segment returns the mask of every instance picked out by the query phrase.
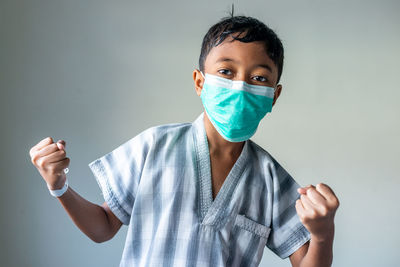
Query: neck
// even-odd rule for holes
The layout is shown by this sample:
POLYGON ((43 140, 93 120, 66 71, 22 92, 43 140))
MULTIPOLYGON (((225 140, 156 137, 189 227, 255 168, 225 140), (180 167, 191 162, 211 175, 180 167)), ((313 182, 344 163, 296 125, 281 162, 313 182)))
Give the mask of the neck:
POLYGON ((204 111, 204 124, 207 136, 209 147, 209 151, 210 155, 219 156, 224 156, 235 157, 235 158, 239 156, 243 148, 245 141, 239 142, 231 142, 226 140, 220 135, 212 124, 207 115, 204 111))

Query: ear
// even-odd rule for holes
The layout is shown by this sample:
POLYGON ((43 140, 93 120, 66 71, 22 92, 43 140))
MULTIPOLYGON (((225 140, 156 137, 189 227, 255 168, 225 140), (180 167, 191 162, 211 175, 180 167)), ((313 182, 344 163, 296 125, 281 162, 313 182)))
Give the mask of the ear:
POLYGON ((275 91, 273 103, 272 105, 274 105, 280 95, 282 89, 282 85, 280 84, 278 84, 275 91))
POLYGON ((193 77, 195 89, 198 96, 202 95, 201 94, 201 91, 203 87, 204 79, 200 72, 200 70, 196 69, 193 72, 193 77))

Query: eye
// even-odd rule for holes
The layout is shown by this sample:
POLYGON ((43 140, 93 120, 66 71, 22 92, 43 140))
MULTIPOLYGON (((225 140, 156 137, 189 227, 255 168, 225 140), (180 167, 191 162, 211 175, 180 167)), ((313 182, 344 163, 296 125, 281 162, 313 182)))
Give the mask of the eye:
POLYGON ((230 70, 226 69, 222 69, 218 70, 219 73, 225 75, 231 75, 232 74, 230 70))
POLYGON ((268 79, 262 76, 254 76, 253 79, 256 78, 255 80, 261 82, 267 82, 268 80, 268 79))

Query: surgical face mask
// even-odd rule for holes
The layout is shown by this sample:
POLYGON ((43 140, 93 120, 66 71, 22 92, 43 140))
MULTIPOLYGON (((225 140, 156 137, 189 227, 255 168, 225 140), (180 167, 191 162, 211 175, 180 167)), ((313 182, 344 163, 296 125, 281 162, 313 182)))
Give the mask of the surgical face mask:
POLYGON ((205 75, 201 72, 204 78, 205 78, 200 96, 207 115, 215 128, 223 138, 231 142, 239 142, 247 140, 254 135, 262 118, 269 112, 271 112, 274 96, 275 88, 266 86, 252 85, 242 81, 235 81, 218 76, 206 73, 205 75))

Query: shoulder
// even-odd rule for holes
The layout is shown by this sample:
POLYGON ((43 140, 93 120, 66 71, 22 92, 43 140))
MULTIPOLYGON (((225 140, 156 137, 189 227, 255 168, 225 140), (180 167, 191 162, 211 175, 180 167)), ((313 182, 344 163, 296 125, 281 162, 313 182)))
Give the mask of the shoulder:
POLYGON ((272 156, 269 152, 253 141, 249 139, 249 146, 252 159, 253 163, 258 165, 255 166, 260 169, 265 173, 269 174, 272 179, 282 180, 286 180, 290 175, 282 166, 275 157, 272 156))
POLYGON ((184 132, 191 128, 192 124, 193 123, 186 122, 184 123, 171 123, 154 126, 149 128, 142 132, 148 134, 164 135, 173 134, 171 135, 177 134, 181 134, 179 133, 184 132))
POLYGON ((158 144, 164 144, 169 140, 173 139, 175 140, 186 135, 191 130, 192 123, 184 122, 186 123, 173 123, 163 124, 155 126, 150 127, 144 130, 126 142, 126 144, 132 145, 133 144, 150 147, 152 147, 158 144))
POLYGON ((276 159, 265 149, 250 139, 249 140, 249 148, 251 155, 252 159, 256 159, 256 162, 260 163, 262 165, 266 166, 266 165, 270 168, 275 168, 280 165, 276 159))
POLYGON ((159 141, 167 137, 172 137, 181 136, 188 132, 191 129, 192 123, 186 123, 188 122, 184 123, 172 123, 159 125, 151 127, 145 130, 139 134, 154 141, 159 141))

